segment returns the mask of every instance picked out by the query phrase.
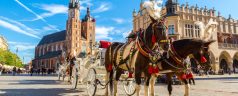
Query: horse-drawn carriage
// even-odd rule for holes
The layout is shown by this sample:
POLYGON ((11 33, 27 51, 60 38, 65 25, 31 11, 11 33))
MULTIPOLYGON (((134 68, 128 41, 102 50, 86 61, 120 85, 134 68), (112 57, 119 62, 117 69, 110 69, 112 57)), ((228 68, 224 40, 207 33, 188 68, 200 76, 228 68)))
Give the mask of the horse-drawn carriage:
MULTIPOLYGON (((100 45, 99 48, 96 48, 93 50, 91 55, 87 55, 84 53, 82 53, 77 56, 75 55, 73 62, 74 63, 71 69, 71 71, 72 72, 71 77, 69 72, 68 72, 70 68, 70 61, 65 60, 64 63, 59 66, 59 73, 58 71, 59 81, 62 76, 64 81, 65 76, 66 77, 70 78, 68 79, 71 84, 73 89, 76 89, 78 85, 85 86, 86 86, 87 92, 89 96, 94 96, 96 93, 97 89, 104 89, 109 85, 110 81, 105 81, 105 75, 106 73, 104 65, 105 60, 105 56, 106 50, 110 45, 112 43, 105 41, 100 41, 100 45)), ((129 78, 129 72, 125 72, 121 77, 120 80, 123 84, 123 87, 127 95, 131 95, 135 93, 134 80, 133 78, 129 78)), ((63 51, 63 55, 65 55, 64 53, 63 51)), ((114 76, 116 75, 114 74, 113 74, 114 76)))

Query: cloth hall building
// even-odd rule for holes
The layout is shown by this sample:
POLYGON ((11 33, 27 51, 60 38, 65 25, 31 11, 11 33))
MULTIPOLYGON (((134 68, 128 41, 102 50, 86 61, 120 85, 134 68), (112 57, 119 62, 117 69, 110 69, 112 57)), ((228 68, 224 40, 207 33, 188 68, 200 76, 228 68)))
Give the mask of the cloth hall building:
MULTIPOLYGON (((211 62, 212 70, 216 73, 217 73, 222 70, 227 73, 230 69, 233 72, 238 72, 238 21, 233 19, 230 14, 229 18, 224 18, 220 13, 216 14, 216 10, 213 8, 214 9, 209 9, 206 7, 200 7, 200 8, 196 5, 191 7, 188 3, 180 5, 177 0, 166 0, 165 6, 162 7, 161 15, 162 13, 162 15, 167 17, 167 24, 169 36, 174 38, 178 40, 178 39, 193 38, 200 38, 200 32, 199 28, 195 23, 196 21, 200 21, 206 24, 208 23, 209 19, 212 19, 218 23, 217 27, 216 32, 212 33, 213 40, 217 41, 210 46, 211 62)), ((136 32, 141 28, 145 29, 149 26, 150 22, 151 22, 148 14, 142 5, 143 4, 143 0, 141 0, 141 4, 139 11, 134 10, 132 13, 133 15, 133 31, 136 32)))

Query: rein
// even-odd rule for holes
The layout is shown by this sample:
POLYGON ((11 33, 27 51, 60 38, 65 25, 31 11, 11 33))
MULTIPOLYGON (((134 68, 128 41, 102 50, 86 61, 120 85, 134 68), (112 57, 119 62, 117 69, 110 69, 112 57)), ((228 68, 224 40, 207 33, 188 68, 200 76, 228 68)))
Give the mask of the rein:
POLYGON ((173 45, 173 42, 171 45, 171 50, 168 52, 173 56, 171 56, 173 60, 175 60, 176 63, 184 66, 183 61, 181 61, 181 60, 185 59, 181 57, 176 51, 173 45))

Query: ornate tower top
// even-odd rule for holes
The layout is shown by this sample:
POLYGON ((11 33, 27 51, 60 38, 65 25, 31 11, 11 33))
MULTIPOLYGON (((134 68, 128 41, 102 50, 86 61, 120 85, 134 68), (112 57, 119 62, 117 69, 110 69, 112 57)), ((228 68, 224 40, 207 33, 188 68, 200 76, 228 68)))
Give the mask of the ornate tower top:
POLYGON ((136 15, 136 10, 134 8, 133 13, 133 17, 137 16, 136 15))
POLYGON ((74 8, 80 9, 79 8, 79 0, 70 0, 69 7, 69 9, 74 8))
POLYGON ((177 16, 176 10, 177 8, 177 4, 178 6, 177 0, 169 0, 167 1, 165 7, 166 5, 167 15, 165 16, 177 16))
POLYGON ((90 14, 90 9, 91 8, 87 7, 87 12, 85 16, 83 21, 88 21, 92 19, 92 18, 90 14))

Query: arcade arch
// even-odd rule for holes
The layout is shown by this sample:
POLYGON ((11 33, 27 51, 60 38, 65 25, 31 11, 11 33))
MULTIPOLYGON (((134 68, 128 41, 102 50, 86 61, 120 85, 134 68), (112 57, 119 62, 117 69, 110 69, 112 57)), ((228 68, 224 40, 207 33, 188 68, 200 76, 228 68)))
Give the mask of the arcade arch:
POLYGON ((236 73, 238 72, 238 53, 237 51, 233 57, 233 67, 232 71, 236 73))
POLYGON ((231 71, 232 65, 232 61, 233 61, 231 57, 228 52, 225 51, 221 52, 221 53, 219 57, 219 63, 220 61, 219 66, 220 70, 223 70, 224 73, 228 73, 229 71, 230 69, 231 71))

